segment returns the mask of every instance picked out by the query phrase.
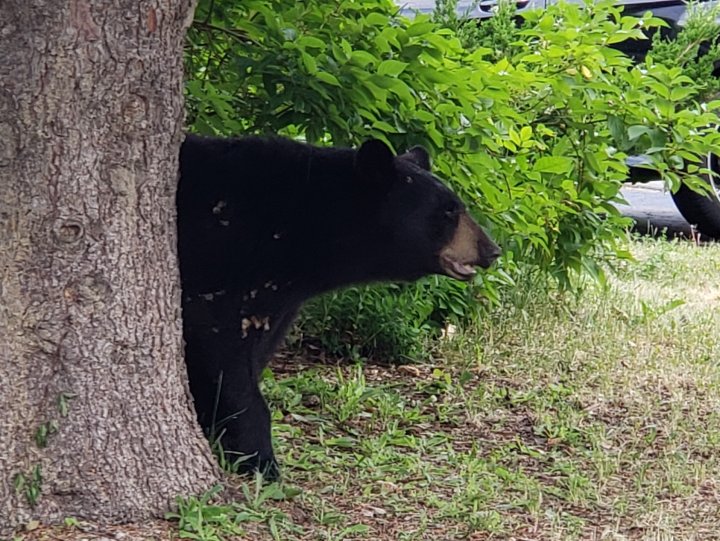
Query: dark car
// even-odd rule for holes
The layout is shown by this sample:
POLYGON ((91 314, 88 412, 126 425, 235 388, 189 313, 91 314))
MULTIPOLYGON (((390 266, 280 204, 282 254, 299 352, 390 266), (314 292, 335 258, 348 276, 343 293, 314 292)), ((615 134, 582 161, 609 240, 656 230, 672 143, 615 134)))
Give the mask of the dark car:
MULTIPOLYGON (((707 168, 713 171, 713 175, 706 175, 706 180, 712 189, 709 195, 700 194, 683 185, 677 192, 672 194, 676 206, 686 220, 697 227, 700 232, 710 237, 720 239, 720 156, 711 153, 706 159, 707 168)), ((688 12, 687 3, 681 0, 622 0, 615 3, 622 6, 625 14, 639 17, 649 11, 656 17, 664 20, 669 26, 662 29, 663 34, 672 37, 682 29, 687 19, 688 12)), ((479 22, 493 16, 498 0, 458 0, 457 9, 459 16, 479 22)), ((636 61, 641 61, 647 53, 651 44, 651 40, 626 40, 616 47, 636 61)), ((416 13, 432 13, 435 7, 435 0, 399 0, 400 12, 411 17, 416 13)), ((657 175, 645 168, 640 167, 644 161, 643 156, 633 156, 627 160, 630 167, 630 182, 643 182, 656 179, 657 175)), ((558 1, 555 0, 527 0, 515 2, 518 18, 526 11, 543 8, 558 1)), ((709 6, 718 4, 720 0, 698 0, 698 2, 709 6)), ((720 59, 715 64, 714 77, 720 77, 720 59)), ((700 54, 707 52, 709 43, 700 48, 700 54)), ((582 0, 565 0, 582 4, 582 0)))

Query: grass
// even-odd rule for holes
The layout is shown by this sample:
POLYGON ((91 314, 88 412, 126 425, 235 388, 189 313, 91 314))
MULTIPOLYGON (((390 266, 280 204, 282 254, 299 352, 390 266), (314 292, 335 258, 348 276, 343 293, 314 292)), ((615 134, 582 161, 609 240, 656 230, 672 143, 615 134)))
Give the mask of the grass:
POLYGON ((283 467, 283 482, 271 485, 234 478, 235 503, 220 503, 214 493, 185 500, 175 517, 181 537, 208 540, 486 540, 705 540, 720 539, 720 268, 720 246, 652 240, 630 240, 635 261, 623 265, 605 287, 589 283, 579 295, 567 295, 523 283, 477 328, 452 334, 439 345, 435 364, 396 366, 344 364, 330 365, 285 353, 275 361, 275 376, 264 383, 273 408, 276 451, 283 467))
POLYGON ((262 489, 276 491, 279 499, 254 508, 247 497, 230 512, 248 539, 385 539, 389 540, 454 539, 720 539, 720 354, 718 302, 720 298, 720 246, 645 240, 630 243, 636 261, 623 265, 605 287, 589 283, 579 295, 566 295, 523 284, 479 327, 452 336, 441 344, 435 364, 393 367, 349 365, 328 366, 301 359, 279 358, 274 379, 266 381, 266 392, 273 404, 278 454, 285 465, 283 486, 262 489))

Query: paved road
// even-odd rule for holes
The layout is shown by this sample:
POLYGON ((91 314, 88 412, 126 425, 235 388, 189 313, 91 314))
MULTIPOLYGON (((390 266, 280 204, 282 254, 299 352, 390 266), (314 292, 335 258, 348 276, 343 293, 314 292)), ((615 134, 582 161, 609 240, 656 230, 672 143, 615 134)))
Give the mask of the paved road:
POLYGON ((685 236, 690 237, 692 233, 691 227, 680 214, 675 206, 670 193, 664 190, 664 184, 660 181, 641 184, 627 185, 621 190, 629 205, 618 205, 623 214, 632 218, 636 221, 635 229, 643 233, 658 235, 666 230, 669 237, 685 236))

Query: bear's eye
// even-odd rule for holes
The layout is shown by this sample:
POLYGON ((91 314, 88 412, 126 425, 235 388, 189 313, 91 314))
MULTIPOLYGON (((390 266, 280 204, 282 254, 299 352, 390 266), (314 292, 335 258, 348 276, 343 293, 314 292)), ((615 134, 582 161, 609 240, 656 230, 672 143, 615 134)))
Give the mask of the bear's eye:
POLYGON ((458 215, 460 211, 458 207, 453 206, 446 209, 444 212, 445 217, 450 218, 454 218, 458 215))

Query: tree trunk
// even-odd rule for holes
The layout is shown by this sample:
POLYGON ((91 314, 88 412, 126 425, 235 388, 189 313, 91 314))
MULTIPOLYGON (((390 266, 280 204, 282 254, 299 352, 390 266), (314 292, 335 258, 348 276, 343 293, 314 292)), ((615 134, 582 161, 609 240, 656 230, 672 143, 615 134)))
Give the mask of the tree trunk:
POLYGON ((48 523, 70 516, 107 522, 134 520, 163 514, 179 495, 203 492, 219 479, 215 463, 192 413, 182 357, 179 287, 176 257, 175 193, 182 120, 182 44, 193 6, 192 0, 134 0, 94 1, 1 0, 0 5, 0 341, 0 531, 6 532, 33 519, 48 523))

